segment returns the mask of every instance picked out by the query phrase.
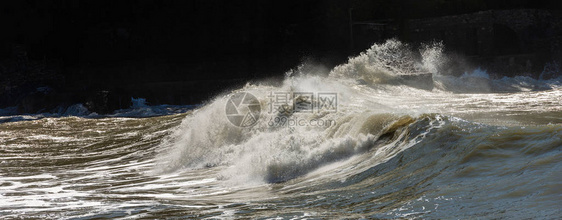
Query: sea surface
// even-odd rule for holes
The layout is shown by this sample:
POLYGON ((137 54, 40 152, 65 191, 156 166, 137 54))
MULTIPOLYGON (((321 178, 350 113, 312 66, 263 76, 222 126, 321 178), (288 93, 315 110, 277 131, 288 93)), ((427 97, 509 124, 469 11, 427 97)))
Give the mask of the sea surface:
POLYGON ((331 70, 310 64, 304 64, 288 72, 283 82, 252 82, 240 89, 225 92, 199 106, 180 108, 165 106, 152 107, 139 103, 131 109, 104 116, 90 113, 81 106, 74 106, 74 113, 37 115, 4 115, 0 124, 0 218, 79 219, 117 218, 130 219, 144 218, 295 219, 379 218, 384 219, 561 219, 562 214, 562 83, 559 72, 545 72, 542 80, 525 77, 490 77, 486 71, 478 68, 455 74, 447 72, 448 59, 441 44, 428 45, 417 51, 398 41, 392 40, 377 45, 331 70))

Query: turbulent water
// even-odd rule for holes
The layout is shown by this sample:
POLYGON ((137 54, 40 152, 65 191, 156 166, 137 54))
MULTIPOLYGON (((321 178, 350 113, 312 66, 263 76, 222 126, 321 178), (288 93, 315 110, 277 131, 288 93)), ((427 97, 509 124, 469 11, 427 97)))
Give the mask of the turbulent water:
POLYGON ((128 114, 108 117, 69 116, 36 118, 21 121, 11 120, 0 124, 0 218, 17 218, 88 219, 93 218, 417 218, 451 218, 561 219, 562 185, 562 94, 559 72, 545 72, 549 79, 536 80, 528 77, 491 79, 484 70, 474 69, 452 75, 448 73, 447 58, 439 44, 424 46, 418 52, 396 40, 377 45, 330 71, 305 65, 288 74, 283 82, 252 83, 237 91, 228 91, 196 109, 185 113, 154 117, 130 118, 128 114), (251 94, 255 98, 251 104, 260 109, 258 117, 241 126, 230 121, 227 105, 239 94, 251 94), (307 94, 312 96, 308 103, 313 108, 299 111, 292 104, 307 94), (322 109, 323 93, 335 97, 332 108, 322 109), (274 106, 284 94, 289 95, 288 105, 274 106), (431 72, 430 78, 404 77, 431 72), (282 112, 287 107, 293 111, 282 112))

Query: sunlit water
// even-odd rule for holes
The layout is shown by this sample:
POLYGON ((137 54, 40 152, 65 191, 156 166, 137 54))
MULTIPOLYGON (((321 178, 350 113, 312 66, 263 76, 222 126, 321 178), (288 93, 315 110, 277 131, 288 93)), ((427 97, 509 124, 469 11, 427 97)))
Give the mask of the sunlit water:
POLYGON ((562 88, 557 80, 535 80, 523 77, 492 80, 474 73, 458 77, 450 77, 434 74, 432 90, 417 89, 395 80, 396 75, 410 73, 420 69, 438 73, 439 48, 432 48, 422 54, 422 59, 412 63, 399 42, 391 41, 373 48, 327 74, 318 75, 312 71, 298 70, 278 86, 256 83, 219 96, 193 111, 165 116, 142 118, 108 117, 48 117, 35 120, 3 122, 0 126, 0 218, 17 218, 87 219, 94 218, 310 218, 502 218, 561 219, 562 183, 562 88), (280 114, 267 112, 272 92, 338 93, 337 111, 294 112, 283 117, 335 121, 328 126, 271 126, 269 119, 280 114), (249 127, 236 127, 225 116, 225 107, 232 95, 239 92, 249 92, 257 98, 262 111, 256 124, 249 127), (394 58, 405 62, 392 63, 394 58))

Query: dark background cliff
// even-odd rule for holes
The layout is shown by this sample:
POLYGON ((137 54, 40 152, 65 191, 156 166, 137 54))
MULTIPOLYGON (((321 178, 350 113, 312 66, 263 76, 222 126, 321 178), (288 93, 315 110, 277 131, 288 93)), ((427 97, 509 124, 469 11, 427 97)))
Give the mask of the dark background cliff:
MULTIPOLYGON (((146 97, 151 104, 196 104, 229 87, 234 87, 252 79, 277 77, 306 60, 323 64, 329 67, 345 62, 347 57, 366 49, 371 43, 393 37, 409 42, 418 42, 427 38, 440 38, 432 32, 416 35, 412 30, 412 25, 431 26, 441 21, 424 22, 426 18, 457 15, 482 11, 512 9, 538 9, 552 11, 561 9, 557 1, 517 0, 513 1, 457 0, 431 0, 427 1, 405 0, 392 1, 372 0, 337 1, 333 0, 281 1, 222 1, 206 0, 184 1, 127 0, 117 1, 44 1, 0 1, 0 8, 0 86, 0 108, 17 105, 22 113, 46 111, 60 105, 85 102, 91 110, 103 113, 130 106, 130 97, 146 97), (379 36, 371 36, 373 29, 363 28, 372 24, 386 26, 386 30, 378 31, 379 36), (357 32, 350 38, 350 8, 353 22, 365 21, 352 25, 357 32)), ((451 47, 461 53, 474 53, 469 49, 454 45, 463 43, 450 40, 451 47)))

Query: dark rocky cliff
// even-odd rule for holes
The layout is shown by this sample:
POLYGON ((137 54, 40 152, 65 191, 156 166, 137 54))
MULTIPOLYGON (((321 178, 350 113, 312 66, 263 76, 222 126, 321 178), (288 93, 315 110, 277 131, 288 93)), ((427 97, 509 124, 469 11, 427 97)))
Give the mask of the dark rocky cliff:
POLYGON ((491 71, 506 74, 536 74, 546 61, 560 59, 560 13, 550 0, 541 5, 534 1, 515 1, 509 4, 492 1, 426 1, 423 6, 416 1, 355 0, 351 1, 324 0, 288 1, 154 1, 150 0, 126 1, 104 1, 47 0, 43 1, 0 1, 0 24, 5 30, 0 37, 0 108, 17 105, 21 114, 49 111, 57 106, 84 103, 92 112, 105 113, 130 106, 130 97, 145 97, 150 104, 197 104, 225 90, 243 85, 248 80, 283 76, 285 72, 306 60, 323 64, 329 68, 366 49, 373 43, 394 37, 415 44, 429 40, 443 40, 447 49, 466 57, 476 65, 487 65, 491 71), (511 9, 529 7, 536 9, 511 9))
POLYGON ((297 65, 306 57, 321 54, 318 59, 335 64, 346 57, 347 44, 337 44, 346 40, 338 34, 338 30, 328 35, 340 22, 327 18, 317 19, 323 12, 322 1, 292 2, 270 1, 154 1, 150 0, 128 1, 76 1, 72 0, 48 1, 0 1, 0 24, 4 30, 0 38, 0 108, 18 105, 21 113, 30 113, 47 110, 52 107, 49 103, 64 99, 64 104, 75 102, 89 103, 89 109, 103 113, 128 106, 130 97, 145 97, 150 104, 190 104, 199 103, 229 87, 236 87, 251 79, 282 76, 284 72, 297 65), (40 87, 50 87, 49 91, 37 92, 40 87), (317 39, 320 34, 327 37, 317 39))

